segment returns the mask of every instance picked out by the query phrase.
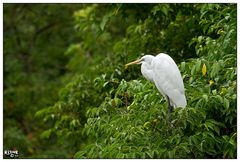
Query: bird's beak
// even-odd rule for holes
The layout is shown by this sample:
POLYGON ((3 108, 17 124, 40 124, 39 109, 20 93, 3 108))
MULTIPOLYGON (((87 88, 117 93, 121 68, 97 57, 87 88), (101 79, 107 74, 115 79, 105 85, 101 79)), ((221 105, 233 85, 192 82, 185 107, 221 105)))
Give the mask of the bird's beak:
POLYGON ((138 60, 131 62, 127 64, 125 64, 125 69, 130 65, 137 64, 141 62, 141 60, 139 58, 138 60))

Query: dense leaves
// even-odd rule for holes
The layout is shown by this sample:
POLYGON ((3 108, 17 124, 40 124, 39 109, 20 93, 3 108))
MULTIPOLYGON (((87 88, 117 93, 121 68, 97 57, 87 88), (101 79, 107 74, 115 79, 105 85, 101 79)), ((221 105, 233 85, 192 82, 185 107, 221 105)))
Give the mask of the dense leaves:
POLYGON ((19 158, 29 158, 40 157, 44 158, 55 157, 60 157, 65 158, 70 156, 60 150, 51 152, 49 150, 59 148, 46 141, 39 139, 39 135, 42 130, 47 128, 45 123, 40 122, 34 118, 34 114, 39 110, 45 107, 52 105, 58 98, 57 92, 66 79, 62 77, 68 70, 65 66, 68 61, 68 56, 63 55, 66 49, 76 38, 74 34, 73 21, 71 18, 75 9, 79 9, 80 6, 53 4, 4 4, 3 7, 3 32, 4 40, 3 44, 4 74, 4 89, 3 93, 4 97, 4 103, 3 107, 4 117, 4 150, 19 150, 19 158))
MULTIPOLYGON (((48 100, 53 102, 52 106, 47 105, 42 109, 36 112, 34 118, 42 121, 48 126, 41 134, 39 138, 45 140, 54 141, 56 146, 64 146, 65 152, 57 149, 55 156, 61 153, 63 155, 67 154, 75 158, 237 158, 237 131, 236 62, 236 34, 237 12, 235 4, 82 4, 72 15, 75 23, 71 27, 75 29, 77 39, 65 48, 63 57, 68 58, 66 65, 67 72, 58 76, 67 84, 59 90, 58 101, 48 100), (187 109, 176 108, 170 116, 167 112, 167 103, 153 84, 143 78, 140 73, 140 66, 135 66, 124 69, 124 64, 145 54, 151 54, 155 55, 161 52, 168 53, 177 63, 183 77, 187 100, 187 109)), ((17 63, 17 58, 16 62, 5 60, 10 65, 21 66, 17 68, 20 73, 22 64, 17 63)), ((28 143, 23 137, 22 142, 30 147, 35 144, 28 143)), ((14 131, 23 134, 17 129, 13 128, 4 132, 14 131)))

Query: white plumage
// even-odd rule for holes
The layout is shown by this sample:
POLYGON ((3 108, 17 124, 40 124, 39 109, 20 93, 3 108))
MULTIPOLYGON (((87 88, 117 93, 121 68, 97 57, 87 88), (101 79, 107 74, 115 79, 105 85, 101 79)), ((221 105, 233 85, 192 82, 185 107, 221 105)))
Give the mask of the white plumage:
POLYGON ((128 66, 132 64, 142 64, 141 67, 141 71, 143 76, 148 80, 154 83, 157 88, 160 92, 168 101, 170 105, 168 106, 173 107, 180 107, 185 108, 187 104, 184 90, 184 86, 182 78, 179 70, 176 64, 172 58, 168 55, 163 53, 161 53, 156 56, 148 55, 143 56, 142 58, 133 62, 126 64, 126 66, 128 66))

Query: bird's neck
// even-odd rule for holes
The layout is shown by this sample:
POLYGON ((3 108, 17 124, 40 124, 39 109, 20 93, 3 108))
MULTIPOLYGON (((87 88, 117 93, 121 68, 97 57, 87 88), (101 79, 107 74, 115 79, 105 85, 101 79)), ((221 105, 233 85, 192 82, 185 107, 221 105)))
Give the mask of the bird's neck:
POLYGON ((141 66, 141 72, 144 77, 148 80, 152 82, 153 82, 153 74, 151 65, 150 65, 147 63, 143 62, 141 66))

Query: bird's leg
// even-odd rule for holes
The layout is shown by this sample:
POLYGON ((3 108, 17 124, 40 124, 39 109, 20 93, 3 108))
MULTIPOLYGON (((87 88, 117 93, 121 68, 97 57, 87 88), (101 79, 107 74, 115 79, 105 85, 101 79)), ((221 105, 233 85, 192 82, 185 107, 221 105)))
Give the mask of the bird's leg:
POLYGON ((171 106, 169 97, 167 95, 168 107, 168 112, 170 115, 173 110, 173 106, 171 106))
POLYGON ((171 120, 171 114, 173 110, 173 106, 170 104, 170 100, 168 96, 167 95, 168 107, 168 120, 170 124, 171 120))
POLYGON ((173 106, 171 106, 169 97, 167 95, 168 107, 168 118, 167 116, 168 120, 168 124, 169 130, 168 128, 168 133, 170 133, 172 129, 170 128, 172 128, 171 121, 171 114, 173 110, 173 106))

